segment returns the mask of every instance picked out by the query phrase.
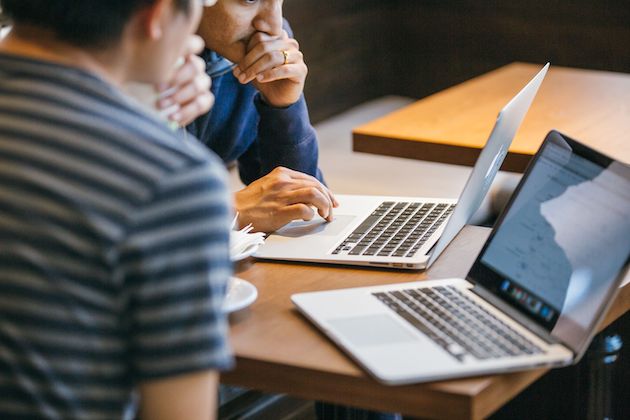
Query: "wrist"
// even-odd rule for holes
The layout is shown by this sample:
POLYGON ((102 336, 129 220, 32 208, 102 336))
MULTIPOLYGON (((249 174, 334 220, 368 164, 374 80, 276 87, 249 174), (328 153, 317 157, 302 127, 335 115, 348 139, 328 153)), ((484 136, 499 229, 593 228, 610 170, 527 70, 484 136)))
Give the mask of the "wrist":
POLYGON ((244 210, 243 201, 245 200, 244 195, 244 190, 241 190, 234 193, 233 204, 234 217, 235 219, 234 226, 238 229, 244 228, 243 220, 245 219, 244 214, 244 210))
POLYGON ((262 92, 258 92, 258 101, 259 101, 261 105, 271 108, 278 109, 285 109, 291 106, 296 103, 299 99, 299 98, 296 100, 292 102, 273 102, 266 98, 265 96, 262 92))

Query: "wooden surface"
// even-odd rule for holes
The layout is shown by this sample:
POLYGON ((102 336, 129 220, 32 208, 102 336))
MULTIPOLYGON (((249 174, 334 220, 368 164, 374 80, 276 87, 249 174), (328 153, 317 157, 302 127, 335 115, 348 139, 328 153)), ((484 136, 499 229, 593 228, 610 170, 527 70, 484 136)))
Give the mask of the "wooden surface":
MULTIPOLYGON (((473 165, 493 126, 498 112, 536 73, 542 66, 522 63, 513 63, 428 97, 398 111, 356 128, 353 132, 353 150, 363 152, 465 165, 473 165)), ((630 75, 617 73, 556 67, 552 65, 527 115, 514 140, 503 166, 504 170, 522 172, 550 129, 556 129, 602 152, 625 162, 630 162, 630 144, 627 140, 627 134, 630 130, 630 75)))
MULTIPOLYGON (((290 301, 290 295, 298 292, 402 282, 465 275, 490 231, 486 228, 467 226, 449 247, 428 273, 315 265, 275 263, 250 260, 238 267, 236 275, 253 283, 258 289, 259 297, 251 307, 233 315, 231 319, 231 342, 238 360, 235 370, 222 374, 222 382, 275 393, 287 393, 297 397, 334 402, 384 411, 402 412, 409 415, 433 418, 483 418, 495 411, 547 371, 543 369, 525 372, 406 386, 385 386, 378 383, 364 372, 311 324, 296 311, 290 301)), ((611 312, 618 317, 630 308, 630 287, 626 286, 611 312)))

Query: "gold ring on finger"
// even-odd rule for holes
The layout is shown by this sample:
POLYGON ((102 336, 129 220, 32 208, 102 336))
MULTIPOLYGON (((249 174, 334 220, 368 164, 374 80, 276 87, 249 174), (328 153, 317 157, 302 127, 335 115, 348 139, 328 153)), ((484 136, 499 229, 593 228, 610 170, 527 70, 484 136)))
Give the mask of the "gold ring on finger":
POLYGON ((281 50, 282 55, 283 53, 284 62, 283 60, 283 65, 284 65, 288 64, 289 54, 290 53, 286 50, 281 50))

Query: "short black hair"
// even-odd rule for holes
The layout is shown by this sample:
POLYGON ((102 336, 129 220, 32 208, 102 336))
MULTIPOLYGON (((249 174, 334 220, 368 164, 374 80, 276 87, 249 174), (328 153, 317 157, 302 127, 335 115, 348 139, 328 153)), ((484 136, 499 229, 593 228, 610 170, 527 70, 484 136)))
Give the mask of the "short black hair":
MULTIPOLYGON (((120 39, 123 29, 133 14, 143 6, 151 5, 155 0, 0 0, 0 7, 3 13, 13 22, 27 24, 51 30, 62 40, 81 47, 104 47, 110 45, 120 39)), ((190 8, 190 3, 197 0, 174 0, 174 6, 188 14, 190 8)))

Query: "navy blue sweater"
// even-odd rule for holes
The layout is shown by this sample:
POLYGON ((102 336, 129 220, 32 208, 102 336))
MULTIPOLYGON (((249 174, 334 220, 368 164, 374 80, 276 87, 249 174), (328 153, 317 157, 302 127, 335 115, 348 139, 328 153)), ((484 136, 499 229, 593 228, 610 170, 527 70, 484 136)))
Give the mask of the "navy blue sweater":
POLYGON ((215 105, 209 113, 200 117, 187 127, 188 131, 193 134, 210 148, 227 164, 237 161, 241 181, 248 184, 265 175, 278 166, 283 166, 315 176, 323 182, 322 176, 318 168, 318 148, 316 134, 310 123, 306 104, 303 95, 298 102, 286 108, 274 108, 263 102, 258 92, 252 84, 242 85, 231 73, 232 64, 212 51, 206 49, 201 55, 206 62, 207 72, 212 78, 211 90, 215 97, 215 105))

